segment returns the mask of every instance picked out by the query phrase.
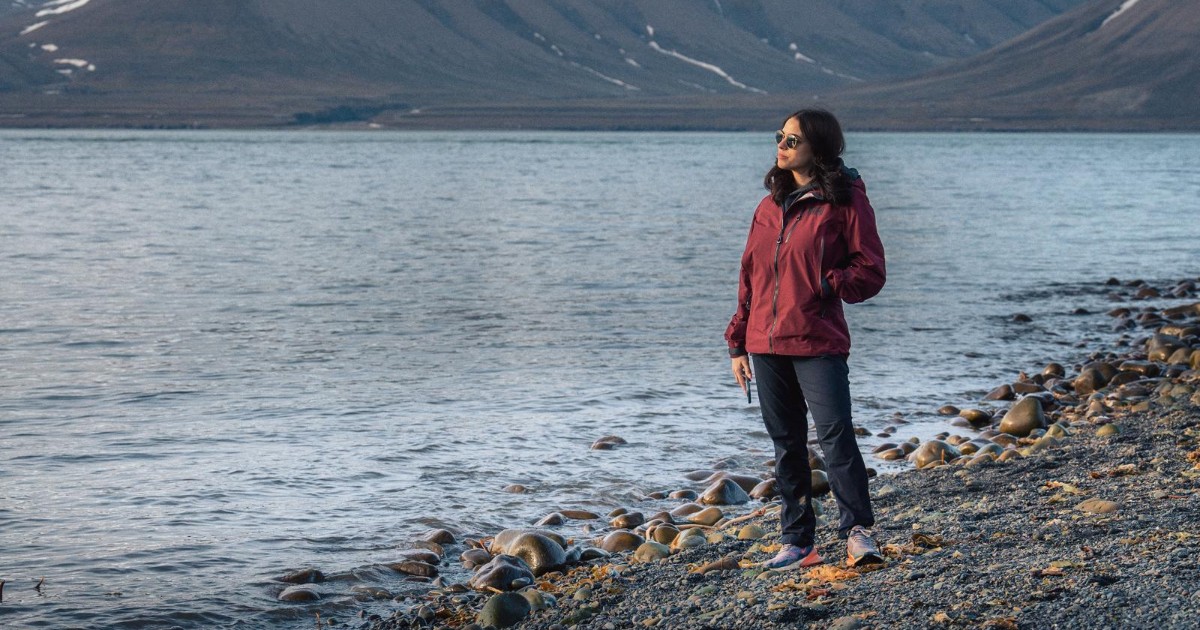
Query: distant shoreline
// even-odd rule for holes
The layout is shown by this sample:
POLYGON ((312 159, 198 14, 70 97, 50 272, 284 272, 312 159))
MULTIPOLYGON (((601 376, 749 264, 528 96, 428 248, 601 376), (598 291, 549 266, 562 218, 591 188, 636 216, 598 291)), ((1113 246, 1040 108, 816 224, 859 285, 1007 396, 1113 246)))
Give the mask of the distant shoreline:
POLYGON ((893 107, 821 98, 813 95, 779 95, 755 100, 721 97, 691 100, 591 100, 575 102, 548 101, 414 105, 365 99, 347 99, 341 103, 327 99, 290 98, 280 101, 264 101, 248 97, 236 103, 214 102, 199 94, 191 108, 181 108, 178 102, 126 99, 99 105, 74 93, 56 96, 10 94, 0 101, 0 129, 316 129, 363 130, 384 129, 441 130, 682 131, 751 131, 773 128, 785 114, 803 106, 823 106, 838 114, 847 130, 901 132, 1085 132, 1139 133, 1154 132, 1185 133, 1200 132, 1200 115, 1188 118, 1118 116, 1073 117, 1006 112, 993 114, 981 109, 978 115, 962 114, 973 110, 960 105, 946 104, 904 105, 893 107))

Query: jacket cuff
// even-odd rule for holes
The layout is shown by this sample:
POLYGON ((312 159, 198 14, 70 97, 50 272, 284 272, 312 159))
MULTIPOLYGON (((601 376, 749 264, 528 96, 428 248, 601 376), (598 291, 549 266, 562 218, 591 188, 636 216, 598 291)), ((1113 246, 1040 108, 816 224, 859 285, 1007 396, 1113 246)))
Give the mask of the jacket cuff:
POLYGON ((728 347, 729 356, 732 358, 736 358, 742 356, 744 356, 748 354, 744 347, 728 347))
POLYGON ((833 290, 829 281, 828 277, 822 277, 821 280, 822 297, 828 297, 833 295, 833 290))

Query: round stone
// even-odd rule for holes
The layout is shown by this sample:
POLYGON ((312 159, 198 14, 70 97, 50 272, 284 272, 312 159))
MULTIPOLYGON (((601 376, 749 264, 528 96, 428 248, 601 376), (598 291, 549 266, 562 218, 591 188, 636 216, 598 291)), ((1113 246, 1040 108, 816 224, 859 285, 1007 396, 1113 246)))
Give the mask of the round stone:
POLYGON ((1026 437, 1036 429, 1046 428, 1046 419, 1040 402, 1037 398, 1026 397, 1016 403, 1006 412, 999 425, 999 431, 1018 437, 1026 437))
POLYGON ((698 493, 689 489, 680 489, 682 490, 677 490, 669 494, 669 498, 688 501, 692 501, 698 498, 698 493))
POLYGON ((656 542, 668 545, 679 535, 679 529, 672 525, 660 525, 647 532, 647 537, 652 539, 656 542))
POLYGON ((766 531, 760 526, 756 524, 747 524, 740 529, 737 536, 738 540, 757 540, 765 537, 766 531))
POLYGON ((918 469, 929 467, 933 462, 942 463, 950 462, 961 456, 961 452, 955 447, 941 440, 930 440, 921 445, 909 458, 918 469))
POLYGON ((478 615, 477 621, 484 626, 492 626, 496 628, 505 628, 517 624, 530 614, 532 607, 530 603, 524 596, 514 593, 499 593, 490 598, 478 615))
POLYGON ((947 404, 940 407, 937 411, 938 415, 951 416, 956 415, 960 413, 960 409, 952 405, 947 404))
POLYGON ((1015 399, 1015 395, 1010 384, 1003 384, 994 389, 985 396, 983 400, 1011 400, 1015 399))
POLYGON ((675 550, 695 548, 708 544, 703 530, 695 528, 683 530, 680 533, 671 544, 671 549, 675 550))
POLYGON ((645 518, 643 514, 639 512, 630 512, 616 517, 609 522, 611 526, 618 529, 633 529, 641 525, 645 522, 645 518))
POLYGON ((646 541, 640 536, 629 531, 621 530, 611 532, 605 536, 600 545, 602 550, 612 553, 634 550, 646 541))
POLYGON ((561 510, 557 513, 561 513, 564 517, 575 520, 596 520, 600 518, 600 515, 590 511, 580 510, 561 510))
POLYGON ((547 537, 537 533, 527 533, 520 536, 509 545, 506 552, 525 561, 536 578, 549 572, 562 569, 566 560, 566 553, 564 548, 557 542, 547 537))
POLYGON ((532 571, 520 557, 502 554, 495 557, 489 562, 478 569, 473 577, 469 580, 468 585, 473 589, 486 592, 492 589, 504 591, 514 590, 516 584, 524 585, 532 583, 534 578, 532 571))
POLYGON ((707 508, 688 516, 687 521, 690 523, 711 526, 724 518, 724 513, 716 506, 707 508))
POLYGON ((1095 435, 1101 437, 1106 437, 1120 434, 1120 426, 1114 423, 1108 423, 1103 425, 1102 425, 1096 430, 1095 435))
POLYGON ((812 470, 810 474, 811 478, 811 491, 813 497, 822 496, 830 492, 830 487, 828 477, 826 472, 822 470, 812 470))
POLYGON ((780 495, 779 494, 776 480, 772 478, 761 482, 753 488, 749 494, 753 498, 762 501, 768 501, 780 495))
POLYGON ((325 581, 325 576, 321 571, 314 568, 306 568, 289 573, 276 579, 279 581, 294 584, 318 583, 325 581))
POLYGON ((649 541, 640 545, 634 553, 634 558, 641 562, 655 562, 669 557, 671 552, 669 546, 657 542, 649 541))
POLYGON ((306 584, 299 584, 286 587, 278 596, 279 601, 296 602, 308 602, 320 600, 320 596, 315 589, 306 584))
POLYGON ((708 488, 699 498, 700 503, 708 505, 734 505, 746 503, 750 500, 749 495, 736 483, 729 479, 721 479, 708 488))
POLYGON ((439 529, 428 532, 423 538, 424 540, 442 545, 455 543, 455 538, 453 533, 445 529, 439 529))
POLYGON ((565 516, 559 513, 555 512, 547 515, 534 524, 539 527, 547 526, 562 525, 565 521, 565 516))
POLYGON ((695 503, 685 503, 670 511, 671 515, 676 518, 683 518, 695 513, 702 511, 705 508, 695 503))

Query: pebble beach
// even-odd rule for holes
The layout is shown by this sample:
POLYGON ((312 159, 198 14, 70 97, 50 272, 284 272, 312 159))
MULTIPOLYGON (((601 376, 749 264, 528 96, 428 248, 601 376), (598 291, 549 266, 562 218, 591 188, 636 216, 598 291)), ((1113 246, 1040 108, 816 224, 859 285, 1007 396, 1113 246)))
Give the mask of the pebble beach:
MULTIPOLYGON (((906 459, 909 470, 872 476, 875 534, 887 561, 881 565, 850 567, 834 526, 836 507, 828 494, 814 500, 819 518, 817 545, 826 562, 811 568, 767 572, 758 565, 779 550, 778 504, 770 477, 770 462, 732 461, 687 474, 678 487, 646 497, 646 504, 619 507, 606 514, 563 508, 533 526, 483 534, 437 530, 397 551, 397 561, 385 568, 406 575, 414 589, 399 593, 357 583, 355 593, 373 606, 347 618, 345 609, 316 615, 317 626, 379 629, 512 627, 525 629, 708 628, 1111 628, 1126 627, 1193 628, 1200 619, 1200 492, 1200 306, 1195 279, 1154 287, 1143 282, 1109 280, 1113 310, 1089 315, 1112 325, 1113 347, 1042 366, 1016 366, 1011 383, 1001 383, 982 401, 944 406, 948 430, 931 440, 905 439, 901 420, 892 431, 897 439, 865 455, 868 465, 906 459)), ((314 583, 362 576, 328 576, 309 569, 279 578, 279 598, 288 601, 315 601, 314 583)), ((603 436, 592 447, 600 449, 622 448, 620 436, 603 436)), ((814 469, 814 486, 820 489, 822 472, 814 469)), ((812 452, 813 468, 821 467, 819 452, 812 452)))

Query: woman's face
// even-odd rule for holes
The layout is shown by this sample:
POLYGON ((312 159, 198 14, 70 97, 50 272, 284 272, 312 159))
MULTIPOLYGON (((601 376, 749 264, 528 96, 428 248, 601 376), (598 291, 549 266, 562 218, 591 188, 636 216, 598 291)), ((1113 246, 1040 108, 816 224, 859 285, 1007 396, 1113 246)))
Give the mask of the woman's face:
POLYGON ((781 130, 785 136, 777 145, 776 164, 779 168, 796 172, 802 175, 808 175, 813 165, 813 154, 810 145, 803 135, 798 119, 793 117, 788 119, 781 130), (794 148, 789 148, 793 138, 796 139, 794 148))

